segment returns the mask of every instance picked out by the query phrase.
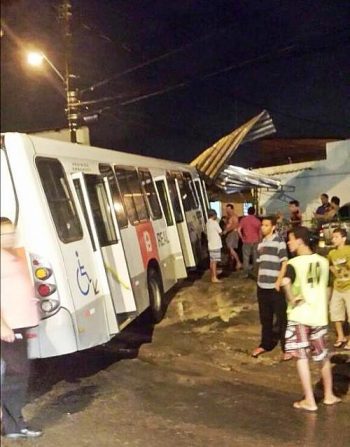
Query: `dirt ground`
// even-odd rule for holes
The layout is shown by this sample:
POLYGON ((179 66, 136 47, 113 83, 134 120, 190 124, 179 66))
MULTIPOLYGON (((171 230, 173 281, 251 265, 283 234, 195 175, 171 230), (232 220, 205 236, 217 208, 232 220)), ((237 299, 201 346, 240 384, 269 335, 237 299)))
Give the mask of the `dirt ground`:
MULTIPOLYGON (((31 425, 43 428, 44 436, 34 441, 3 441, 3 446, 32 444, 39 447, 88 446, 172 447, 233 446, 344 447, 350 444, 350 356, 343 351, 335 352, 332 358, 335 391, 344 401, 335 407, 327 407, 320 403, 317 414, 305 413, 291 408, 292 401, 302 397, 294 362, 280 362, 281 354, 279 348, 255 360, 250 354, 259 341, 259 324, 254 280, 243 279, 240 273, 232 273, 219 284, 211 284, 206 271, 203 276, 187 279, 172 295, 166 316, 160 324, 154 327, 141 318, 106 345, 65 357, 34 361, 29 393, 29 402, 24 411, 31 425)), ((318 383, 318 367, 312 365, 316 397, 321 398, 322 390, 318 383)), ((334 334, 330 333, 330 341, 334 341, 334 334)))

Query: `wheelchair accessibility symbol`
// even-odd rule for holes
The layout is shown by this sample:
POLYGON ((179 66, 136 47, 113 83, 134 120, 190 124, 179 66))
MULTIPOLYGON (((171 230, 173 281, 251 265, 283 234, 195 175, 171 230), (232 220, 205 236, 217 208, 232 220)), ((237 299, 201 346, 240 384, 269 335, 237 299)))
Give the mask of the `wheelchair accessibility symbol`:
POLYGON ((84 296, 88 295, 90 291, 90 287, 92 286, 95 295, 99 293, 98 286, 97 287, 98 280, 93 281, 89 276, 86 270, 85 269, 84 265, 82 265, 80 261, 78 252, 76 251, 75 253, 77 258, 78 264, 77 271, 76 269, 76 274, 77 284, 80 291, 84 296))

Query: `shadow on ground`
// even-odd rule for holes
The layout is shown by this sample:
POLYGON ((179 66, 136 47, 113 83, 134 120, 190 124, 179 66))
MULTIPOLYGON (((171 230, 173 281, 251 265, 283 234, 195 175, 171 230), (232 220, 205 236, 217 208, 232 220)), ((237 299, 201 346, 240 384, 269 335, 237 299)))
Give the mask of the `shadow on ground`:
MULTIPOLYGON (((332 369, 333 381, 333 389, 335 394, 339 397, 343 397, 348 393, 350 385, 350 355, 346 354, 336 354, 331 357, 331 362, 333 365, 332 369)), ((318 402, 322 400, 324 396, 324 393, 322 381, 316 383, 314 390, 316 399, 318 402)))
POLYGON ((111 341, 103 345, 93 348, 58 357, 43 359, 36 359, 32 361, 31 377, 29 383, 29 401, 33 400, 51 390, 54 385, 62 380, 71 383, 78 383, 81 378, 92 376, 98 372, 107 368, 119 360, 137 358, 141 345, 152 342, 154 326, 150 321, 149 315, 146 313, 140 316, 119 334, 114 337, 111 341))

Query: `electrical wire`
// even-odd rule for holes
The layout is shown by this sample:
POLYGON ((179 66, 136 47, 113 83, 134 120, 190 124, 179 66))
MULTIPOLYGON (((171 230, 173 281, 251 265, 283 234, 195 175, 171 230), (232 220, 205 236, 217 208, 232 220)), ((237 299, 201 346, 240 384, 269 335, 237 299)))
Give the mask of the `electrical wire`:
MULTIPOLYGON (((214 31, 198 38, 181 46, 181 47, 170 50, 160 55, 140 63, 121 72, 111 76, 101 81, 99 81, 86 88, 81 91, 82 94, 89 91, 93 91, 97 88, 101 87, 124 76, 140 69, 151 65, 155 63, 168 58, 169 57, 182 52, 194 46, 199 43, 209 40, 214 37, 216 38, 225 33, 229 30, 241 24, 236 22, 230 25, 214 31)), ((266 8, 262 11, 255 11, 251 14, 249 14, 244 18, 246 19, 260 15, 264 15, 280 8, 279 3, 278 5, 270 8, 266 8)), ((111 40, 108 38, 109 42, 111 40)))

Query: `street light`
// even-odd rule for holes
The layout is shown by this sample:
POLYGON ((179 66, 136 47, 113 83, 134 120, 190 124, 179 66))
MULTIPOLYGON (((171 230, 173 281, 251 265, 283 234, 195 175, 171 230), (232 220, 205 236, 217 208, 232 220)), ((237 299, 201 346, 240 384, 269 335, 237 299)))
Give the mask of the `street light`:
POLYGON ((64 76, 43 52, 39 51, 31 51, 27 53, 27 60, 28 64, 34 67, 38 67, 42 66, 44 61, 45 61, 60 79, 63 83, 65 88, 66 96, 66 110, 65 110, 68 122, 70 133, 70 137, 72 142, 77 142, 77 134, 79 111, 79 105, 78 94, 77 90, 70 90, 70 78, 74 77, 68 73, 64 76))

